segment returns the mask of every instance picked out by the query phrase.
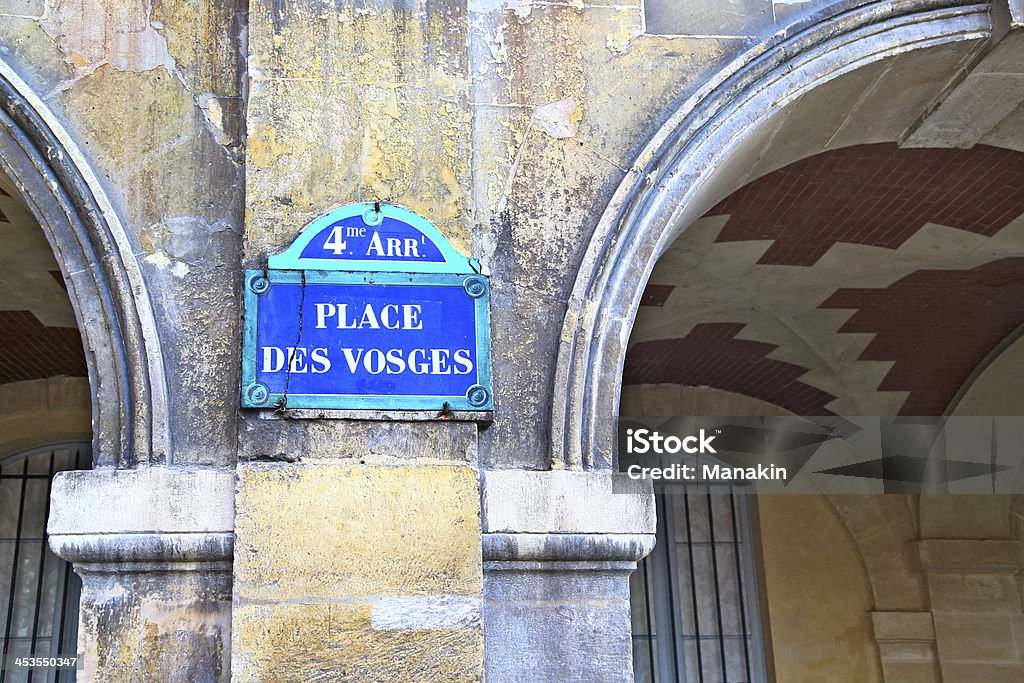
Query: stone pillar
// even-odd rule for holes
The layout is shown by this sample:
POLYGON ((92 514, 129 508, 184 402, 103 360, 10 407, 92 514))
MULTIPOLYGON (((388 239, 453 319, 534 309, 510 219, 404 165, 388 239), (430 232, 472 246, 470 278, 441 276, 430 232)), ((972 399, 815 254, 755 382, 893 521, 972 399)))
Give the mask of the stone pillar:
POLYGON ((612 474, 583 472, 489 471, 484 476, 484 611, 485 667, 488 683, 518 682, 632 682, 629 577, 639 560, 653 550, 655 529, 654 499, 650 493, 612 493, 612 474))
POLYGON ((942 679, 939 670, 932 613, 926 612, 872 611, 874 638, 878 646, 884 681, 911 683, 940 683, 942 679))
MULTIPOLYGON (((232 657, 233 681, 473 681, 482 678, 480 504, 476 423, 451 421, 440 402, 422 423, 416 414, 289 410, 285 400, 279 410, 242 412, 236 522, 235 603, 232 657)), ((394 203, 425 217, 464 255, 478 256, 471 247, 472 185, 466 2, 425 3, 396 0, 334 2, 254 0, 248 4, 248 75, 244 265, 259 269, 296 238, 304 225, 342 204, 366 202, 394 203)))
POLYGON ((77 680, 87 682, 229 681, 230 672, 231 575, 234 478, 231 470, 150 467, 133 470, 104 470, 61 472, 54 477, 48 530, 50 546, 57 555, 71 562, 82 580, 78 652, 84 666, 77 680))
POLYGON ((973 683, 984 680, 988 683, 1018 682, 1024 679, 1024 614, 1022 610, 1020 576, 1024 558, 1021 541, 1012 540, 960 540, 934 539, 917 542, 921 565, 927 579, 943 683, 973 683))

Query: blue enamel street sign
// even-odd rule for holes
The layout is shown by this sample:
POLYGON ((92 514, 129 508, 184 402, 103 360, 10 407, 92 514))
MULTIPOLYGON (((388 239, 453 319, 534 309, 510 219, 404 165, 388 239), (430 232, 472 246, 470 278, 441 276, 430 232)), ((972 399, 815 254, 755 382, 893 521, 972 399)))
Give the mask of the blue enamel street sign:
POLYGON ((432 224, 412 213, 391 205, 359 204, 341 208, 311 223, 285 252, 268 258, 268 269, 246 271, 242 406, 252 408, 307 408, 442 411, 492 411, 490 372, 489 286, 477 263, 459 254, 432 224))

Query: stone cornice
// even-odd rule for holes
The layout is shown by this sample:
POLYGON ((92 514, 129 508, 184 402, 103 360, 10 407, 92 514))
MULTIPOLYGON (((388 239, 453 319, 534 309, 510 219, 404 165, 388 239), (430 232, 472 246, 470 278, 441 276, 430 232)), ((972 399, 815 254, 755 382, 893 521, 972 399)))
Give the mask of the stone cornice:
POLYGON ((57 473, 53 481, 51 511, 47 529, 51 548, 58 555, 86 571, 190 570, 193 563, 221 563, 224 569, 229 568, 233 553, 234 531, 234 472, 226 469, 150 467, 137 470, 94 470, 57 473))

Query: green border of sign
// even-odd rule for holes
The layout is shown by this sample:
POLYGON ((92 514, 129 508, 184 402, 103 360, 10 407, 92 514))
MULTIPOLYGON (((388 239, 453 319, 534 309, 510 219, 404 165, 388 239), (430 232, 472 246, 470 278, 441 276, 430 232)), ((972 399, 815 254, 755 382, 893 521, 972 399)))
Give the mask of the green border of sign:
POLYGON ((242 363, 242 386, 241 405, 245 408, 292 408, 418 411, 492 411, 490 344, 489 287, 486 277, 478 274, 363 272, 308 270, 246 270, 245 275, 244 295, 245 311, 242 363), (258 309, 260 296, 278 283, 304 283, 390 286, 389 285, 421 285, 435 287, 460 287, 475 301, 475 312, 477 355, 477 383, 467 387, 467 393, 462 396, 297 394, 270 394, 265 385, 257 381, 257 362, 258 309))

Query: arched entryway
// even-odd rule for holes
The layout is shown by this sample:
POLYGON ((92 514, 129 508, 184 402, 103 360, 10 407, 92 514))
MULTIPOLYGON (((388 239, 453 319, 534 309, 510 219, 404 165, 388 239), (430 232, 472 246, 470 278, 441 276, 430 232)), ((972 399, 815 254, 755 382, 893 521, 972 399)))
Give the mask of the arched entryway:
MULTIPOLYGON (((1020 375, 1019 331, 1024 322, 1020 282, 1024 280, 1024 195, 1007 191, 1024 181, 1024 152, 978 144, 970 150, 904 148, 882 143, 847 147, 809 157, 757 178, 723 200, 681 235, 659 259, 640 307, 624 364, 622 415, 828 415, 873 416, 1011 415, 1021 394, 997 378, 1020 375)), ((795 680, 808 668, 835 676, 856 670, 858 680, 879 680, 893 666, 875 641, 870 615, 908 610, 927 617, 951 634, 959 617, 930 610, 929 584, 916 556, 917 543, 933 537, 1011 539, 1008 496, 913 497, 900 495, 858 497, 821 495, 757 496, 759 517, 748 531, 762 550, 746 584, 763 586, 763 622, 770 625, 776 669, 782 679, 795 680)), ((677 581, 648 602, 713 603, 704 610, 704 634, 698 624, 683 624, 680 640, 705 642, 704 678, 690 674, 684 680, 720 680, 714 666, 716 601, 727 615, 733 607, 717 597, 736 581, 707 570, 699 581, 677 581)), ((901 665, 932 668, 943 654, 942 643, 920 638, 921 657, 901 665)), ((658 552, 644 561, 638 576, 657 576, 658 552)), ((662 524, 663 545, 682 537, 706 544, 708 538, 675 534, 662 524)), ((975 614, 972 619, 996 629, 1000 618, 975 614)), ((691 545, 680 550, 682 559, 701 556, 691 545)), ((979 653, 972 666, 997 666, 979 653)), ((756 680, 738 672, 721 680, 756 680)), ((665 495, 667 510, 682 497, 665 495)), ((741 669, 744 658, 735 652, 731 660, 741 669)), ((702 665, 691 655, 690 669, 702 665)), ((678 680, 664 676, 642 680, 678 680)))
MULTIPOLYGON (((967 300, 980 286, 990 295, 1014 282, 1018 246, 1007 227, 1018 220, 1019 179, 1009 179, 1023 141, 997 119, 968 131, 955 123, 982 100, 967 72, 983 77, 1015 54, 1017 38, 998 45, 1005 31, 986 5, 911 3, 836 3, 845 13, 808 18, 752 51, 684 105, 655 136, 603 217, 576 282, 563 330, 550 448, 553 468, 602 471, 614 467, 614 429, 624 368, 623 414, 664 414, 674 384, 681 415, 812 414, 939 415, 954 411, 976 373, 1013 342, 1018 323, 995 310, 983 344, 960 338, 947 365, 899 340, 893 317, 908 318, 895 300, 906 293, 944 297, 938 307, 982 307, 967 300), (811 302, 822 291, 803 292, 804 308, 820 312, 836 341, 826 350, 799 324, 788 324, 795 308, 763 316, 774 285, 800 289, 800 278, 819 264, 865 265, 878 257, 865 249, 894 254, 873 272, 862 271, 811 302), (743 203, 776 214, 802 200, 798 194, 762 195, 760 182, 801 165, 819 193, 802 210, 831 206, 834 214, 805 235, 795 233, 793 215, 774 233, 764 213, 752 217, 752 231, 740 237, 743 203), (904 163, 926 176, 945 176, 945 184, 929 199, 920 179, 907 181, 918 194, 899 201, 878 189, 908 170, 904 163), (888 171, 873 188, 874 206, 822 202, 888 171), (934 197, 978 192, 977 203, 944 213, 934 197), (773 325, 789 342, 775 343, 750 332, 773 325), (727 303, 760 321, 726 319, 727 303), (674 297, 691 307, 659 319, 674 297), (870 226, 873 212, 893 219, 879 232, 870 226), (694 250, 716 250, 698 271, 694 250), (841 168, 851 175, 839 182, 824 171, 841 168), (841 375, 848 364, 853 374, 831 383, 822 374, 841 375), (700 349, 722 357, 699 363, 700 349), (798 362, 801 353, 819 364, 813 369, 798 362), (637 399, 634 391, 645 386, 650 400, 637 399), (890 358, 894 344, 910 355, 890 358), (733 289, 716 303, 715 291, 733 289), (996 186, 973 181, 1000 178, 996 186)), ((850 599, 844 608, 854 615, 863 681, 964 674, 966 651, 953 645, 961 606, 945 612, 938 573, 977 576, 998 590, 1020 567, 1007 560, 1017 546, 1010 505, 981 505, 965 517, 992 517, 971 537, 950 535, 952 514, 896 496, 837 500, 821 497, 800 508, 789 503, 766 507, 755 533, 794 516, 817 522, 799 531, 807 538, 842 538, 850 599), (969 547, 993 559, 988 570, 955 553, 969 547)), ((791 664, 807 653, 805 644, 787 642, 792 659, 782 676, 812 669, 791 664)), ((775 543, 765 566, 807 546, 775 543)), ((999 114, 1012 122, 1020 116, 1019 106, 999 114)))
POLYGON ((795 23, 737 59, 686 101, 655 134, 617 190, 589 244, 574 285, 563 326, 556 375, 550 447, 553 467, 584 470, 609 468, 613 460, 614 433, 625 348, 646 284, 658 259, 683 231, 730 193, 760 175, 823 150, 875 141, 901 140, 972 61, 987 51, 997 31, 988 5, 910 0, 903 2, 838 2, 795 23), (921 88, 909 89, 902 85, 916 81, 925 65, 937 72, 921 88), (878 118, 896 98, 908 98, 896 118, 878 118))
POLYGON ((130 239, 90 165, 60 121, 11 67, 0 59, 0 171, 10 179, 15 194, 21 197, 48 241, 66 289, 80 331, 92 392, 93 426, 93 455, 97 466, 125 467, 173 460, 167 410, 167 391, 161 346, 149 297, 130 239))

